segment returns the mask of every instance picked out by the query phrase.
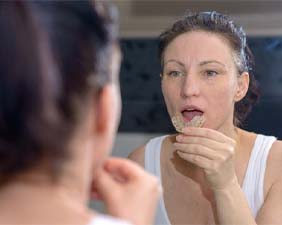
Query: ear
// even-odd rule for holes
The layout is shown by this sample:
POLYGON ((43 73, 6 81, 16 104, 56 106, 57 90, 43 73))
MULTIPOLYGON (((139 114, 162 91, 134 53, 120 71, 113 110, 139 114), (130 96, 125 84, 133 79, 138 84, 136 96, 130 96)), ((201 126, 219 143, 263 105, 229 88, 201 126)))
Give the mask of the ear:
MULTIPOLYGON (((113 145, 119 119, 120 115, 120 95, 119 86, 113 83, 109 83, 104 86, 92 99, 89 108, 89 119, 85 118, 85 125, 87 128, 87 133, 81 132, 83 136, 80 140, 85 138, 85 148, 87 153, 83 160, 89 160, 92 173, 95 174, 96 169, 102 166, 103 162, 108 156, 111 152, 113 145)), ((77 151, 80 156, 83 157, 82 154, 77 151)), ((80 146, 80 148, 83 147, 83 142, 80 146)))
POLYGON ((92 119, 89 125, 90 129, 89 143, 88 148, 91 153, 91 157, 93 161, 93 171, 94 171, 101 166, 103 162, 110 152, 112 147, 112 143, 111 138, 112 140, 111 129, 111 109, 110 105, 112 100, 110 87, 107 85, 100 90, 99 94, 93 98, 92 110, 93 114, 92 115, 92 119))
POLYGON ((93 101, 96 101, 93 105, 95 111, 95 115, 93 119, 92 128, 92 133, 91 137, 94 151, 93 154, 95 160, 99 159, 101 162, 109 154, 112 148, 120 116, 120 94, 117 85, 111 83, 104 86, 101 90, 99 94, 93 101))
POLYGON ((238 79, 238 84, 236 92, 234 97, 234 101, 237 102, 241 100, 246 96, 249 86, 250 78, 249 79, 249 74, 248 72, 244 72, 240 75, 239 75, 237 79, 238 79))
POLYGON ((106 85, 102 88, 100 93, 98 99, 96 99, 97 103, 95 105, 96 109, 95 110, 96 112, 95 133, 99 135, 100 134, 111 132, 115 131, 115 127, 116 127, 119 116, 119 103, 117 97, 116 89, 115 85, 110 83, 106 85))

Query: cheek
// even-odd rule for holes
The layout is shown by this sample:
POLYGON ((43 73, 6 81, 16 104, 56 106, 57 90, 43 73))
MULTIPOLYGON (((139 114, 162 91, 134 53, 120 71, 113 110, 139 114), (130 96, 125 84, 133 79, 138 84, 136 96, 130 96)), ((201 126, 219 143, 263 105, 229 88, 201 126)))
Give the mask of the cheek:
POLYGON ((209 92, 210 99, 214 99, 214 102, 219 104, 220 106, 224 106, 224 105, 228 106, 232 105, 234 98, 236 86, 235 80, 231 79, 227 79, 227 77, 225 77, 225 78, 217 82, 213 85, 209 87, 208 94, 209 92))
POLYGON ((224 110, 222 109, 230 108, 234 105, 233 96, 233 91, 228 87, 226 86, 219 89, 215 92, 209 96, 209 97, 212 102, 212 107, 215 109, 224 110))
POLYGON ((162 92, 163 96, 166 104, 167 110, 170 116, 173 116, 175 112, 176 108, 177 96, 177 90, 171 86, 167 84, 168 83, 162 81, 162 86, 161 84, 162 92))
POLYGON ((234 104, 232 87, 225 85, 209 91, 207 96, 206 94, 206 96, 208 103, 209 112, 208 114, 211 121, 219 121, 224 120, 231 115, 233 115, 234 104))

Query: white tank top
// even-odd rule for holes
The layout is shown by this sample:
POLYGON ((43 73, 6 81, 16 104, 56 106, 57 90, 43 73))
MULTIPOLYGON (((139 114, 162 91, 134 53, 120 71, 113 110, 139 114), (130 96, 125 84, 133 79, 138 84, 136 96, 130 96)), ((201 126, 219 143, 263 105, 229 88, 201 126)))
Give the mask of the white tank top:
POLYGON ((87 225, 132 225, 132 224, 124 220, 119 219, 114 217, 108 216, 110 215, 99 214, 93 218, 87 225))
MULTIPOLYGON (((257 213, 261 207, 264 201, 264 195, 263 191, 264 183, 264 177, 266 166, 267 157, 272 145, 276 140, 276 138, 272 136, 257 135, 251 154, 243 183, 242 190, 244 192, 247 201, 254 217, 256 217, 257 213)), ((160 184, 161 182, 160 153, 163 140, 167 136, 161 136, 150 140, 146 145, 145 149, 145 153, 144 166, 147 171, 153 174, 159 178, 160 184)), ((154 224, 163 225, 171 225, 166 211, 163 197, 161 197, 160 201, 159 201, 154 224)))

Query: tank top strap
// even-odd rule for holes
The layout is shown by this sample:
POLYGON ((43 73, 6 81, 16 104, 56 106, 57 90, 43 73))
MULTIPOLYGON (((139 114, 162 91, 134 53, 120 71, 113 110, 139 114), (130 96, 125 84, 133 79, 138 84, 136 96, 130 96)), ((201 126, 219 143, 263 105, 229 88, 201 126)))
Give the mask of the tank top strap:
POLYGON ((258 134, 256 138, 254 146, 252 150, 247 169, 243 183, 242 189, 246 197, 253 214, 253 216, 256 216, 264 201, 264 178, 266 166, 268 155, 273 143, 278 139, 272 136, 267 136, 258 134))
POLYGON ((146 144, 145 149, 145 159, 144 164, 145 170, 153 174, 159 178, 161 178, 160 175, 161 175, 160 168, 160 156, 162 143, 164 139, 167 135, 163 135, 165 136, 157 137, 152 139, 146 144))
MULTIPOLYGON (((161 178, 161 167, 160 162, 161 150, 163 141, 167 135, 166 135, 164 136, 163 136, 152 139, 146 144, 145 149, 145 155, 144 166, 146 170, 147 171, 154 175, 158 178, 160 183, 162 183, 161 178)), ((164 202, 163 195, 162 195, 159 200, 155 216, 154 224, 157 225, 171 225, 166 210, 164 202)))

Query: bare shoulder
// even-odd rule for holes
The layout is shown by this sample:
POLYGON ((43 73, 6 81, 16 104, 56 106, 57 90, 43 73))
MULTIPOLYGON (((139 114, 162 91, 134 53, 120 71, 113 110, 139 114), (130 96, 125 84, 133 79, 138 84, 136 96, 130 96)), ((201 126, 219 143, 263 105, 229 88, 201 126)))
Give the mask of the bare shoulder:
POLYGON ((274 183, 279 180, 282 180, 282 141, 277 140, 277 141, 274 142, 271 148, 270 152, 268 156, 267 163, 267 167, 265 177, 267 183, 268 180, 268 184, 271 186, 274 183))
POLYGON ((271 148, 271 150, 269 156, 269 160, 278 162, 281 168, 282 168, 282 141, 278 140, 274 142, 271 148))
POLYGON ((271 150, 269 154, 268 161, 269 161, 268 164, 274 167, 281 176, 282 178, 282 141, 278 140, 274 142, 271 148, 271 150))
POLYGON ((282 145, 282 141, 281 140, 277 140, 273 143, 272 148, 273 149, 280 149, 281 150, 282 145))
MULTIPOLYGON (((128 156, 128 158, 137 163, 141 166, 144 167, 145 157, 145 151, 146 145, 142 145, 144 146, 139 147, 131 152, 128 156)), ((162 139, 164 144, 161 148, 167 148, 167 145, 172 142, 172 139, 175 139, 175 135, 168 135, 164 136, 164 139, 162 139)))
POLYGON ((130 159, 136 162, 141 166, 144 167, 145 149, 145 145, 140 147, 139 147, 131 152, 128 157, 130 159))
POLYGON ((266 183, 265 184, 269 186, 266 194, 264 203, 257 216, 256 221, 260 224, 282 224, 281 214, 282 206, 281 202, 282 194, 282 141, 275 141, 272 146, 268 157, 267 164, 266 174, 265 179, 266 183), (271 183, 269 182, 271 178, 271 183))

